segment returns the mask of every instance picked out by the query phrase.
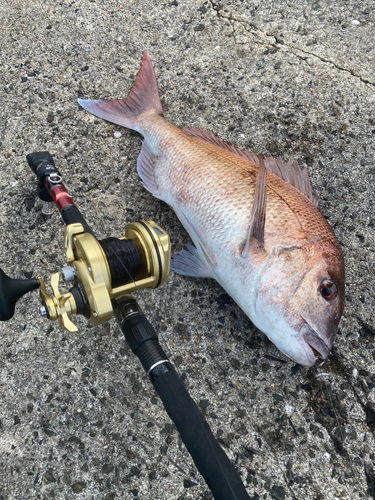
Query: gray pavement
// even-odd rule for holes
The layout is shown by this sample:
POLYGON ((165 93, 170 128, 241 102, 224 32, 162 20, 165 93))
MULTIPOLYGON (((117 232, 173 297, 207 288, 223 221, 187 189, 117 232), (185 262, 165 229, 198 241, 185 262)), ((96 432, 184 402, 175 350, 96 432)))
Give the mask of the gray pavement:
MULTIPOLYGON (((85 0, 77 1, 3 0, 0 4, 0 163, 0 265, 11 277, 49 276, 63 264, 62 245, 63 225, 57 213, 48 218, 41 215, 35 179, 25 162, 25 155, 36 150, 50 150, 80 208, 99 236, 122 236, 127 223, 139 219, 153 219, 170 234, 174 252, 190 241, 171 209, 144 190, 136 174, 136 161, 141 146, 139 135, 97 119, 79 109, 76 98, 125 98, 137 71, 143 49, 154 62, 166 117, 175 125, 205 128, 234 145, 260 153, 295 158, 307 167, 323 213, 333 227, 345 253, 347 276, 347 303, 334 351, 326 362, 308 370, 286 359, 252 324, 214 281, 171 275, 161 289, 139 293, 140 302, 217 437, 237 467, 252 499, 375 499, 375 451, 374 196, 375 107, 374 12, 371 0, 332 2, 213 1, 85 0)), ((139 365, 126 346, 113 321, 95 329, 78 319, 79 333, 71 335, 38 315, 37 292, 20 301, 14 319, 0 325, 0 500, 24 499, 210 499, 210 495, 139 365)))

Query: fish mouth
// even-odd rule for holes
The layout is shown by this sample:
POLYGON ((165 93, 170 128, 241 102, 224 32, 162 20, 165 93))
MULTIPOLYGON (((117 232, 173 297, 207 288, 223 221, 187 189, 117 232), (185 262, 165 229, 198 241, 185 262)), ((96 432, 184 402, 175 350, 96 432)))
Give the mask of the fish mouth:
POLYGON ((314 330, 306 322, 301 330, 301 334, 306 342, 310 347, 312 349, 313 353, 316 358, 318 357, 322 359, 326 359, 329 354, 331 349, 327 345, 324 340, 320 337, 318 333, 314 330))

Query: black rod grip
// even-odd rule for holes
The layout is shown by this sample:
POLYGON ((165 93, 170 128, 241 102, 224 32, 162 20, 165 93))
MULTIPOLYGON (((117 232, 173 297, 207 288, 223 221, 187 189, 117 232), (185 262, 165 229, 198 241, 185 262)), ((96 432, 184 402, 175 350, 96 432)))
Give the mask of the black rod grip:
POLYGON ((245 488, 238 473, 223 450, 216 441, 208 424, 191 397, 182 381, 169 361, 158 341, 157 335, 152 326, 141 312, 136 301, 129 297, 120 302, 113 301, 115 316, 128 344, 140 360, 162 402, 169 416, 175 425, 198 470, 205 480, 216 500, 250 500, 245 488))
POLYGON ((55 167, 54 161, 50 153, 46 151, 41 151, 43 152, 37 152, 28 154, 26 157, 28 163, 31 169, 32 169, 34 173, 37 173, 37 167, 42 163, 44 163, 50 165, 51 167, 55 167))
POLYGON ((215 500, 251 500, 245 488, 238 473, 223 450, 216 441, 208 424, 191 397, 177 373, 172 369, 165 372, 153 381, 154 388, 160 397, 169 416, 175 425, 198 470, 205 480, 213 495, 215 500))
POLYGON ((26 158, 30 167, 37 175, 39 183, 38 189, 40 198, 46 201, 54 201, 56 204, 66 225, 77 223, 81 223, 84 229, 84 232, 89 233, 95 236, 93 231, 88 224, 80 211, 73 203, 71 197, 67 194, 66 189, 62 182, 61 176, 55 166, 54 161, 50 153, 46 151, 27 154, 26 158), (62 195, 62 190, 65 196, 64 199, 68 198, 70 202, 62 204, 58 200, 57 195, 62 195), (51 174, 57 174, 60 178, 53 183, 49 181, 51 174), (56 195, 55 189, 57 189, 60 188, 56 195))
POLYGON ((95 234, 86 221, 83 215, 75 205, 70 205, 63 208, 61 212, 61 216, 67 226, 74 223, 81 223, 84 229, 84 233, 89 233, 95 236, 95 234))

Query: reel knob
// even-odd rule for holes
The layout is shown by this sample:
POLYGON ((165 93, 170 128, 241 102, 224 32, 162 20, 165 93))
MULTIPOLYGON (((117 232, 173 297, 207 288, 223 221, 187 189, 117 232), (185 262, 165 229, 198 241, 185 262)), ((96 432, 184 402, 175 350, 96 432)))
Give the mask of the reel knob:
POLYGON ((13 279, 7 276, 0 267, 0 321, 7 321, 13 317, 15 310, 15 306, 17 302, 22 296, 31 291, 39 288, 40 284, 39 280, 35 278, 29 279, 13 279))

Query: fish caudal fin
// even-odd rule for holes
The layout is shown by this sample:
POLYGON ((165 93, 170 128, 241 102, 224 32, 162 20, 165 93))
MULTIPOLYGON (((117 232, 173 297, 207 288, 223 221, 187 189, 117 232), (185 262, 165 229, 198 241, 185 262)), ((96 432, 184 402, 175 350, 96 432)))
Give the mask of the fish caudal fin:
POLYGON ((138 131, 139 116, 146 111, 152 110, 156 113, 162 115, 163 111, 158 91, 155 74, 151 60, 147 54, 143 53, 140 69, 133 85, 126 99, 110 100, 97 100, 97 101, 78 99, 78 102, 84 109, 98 117, 119 125, 138 131))

